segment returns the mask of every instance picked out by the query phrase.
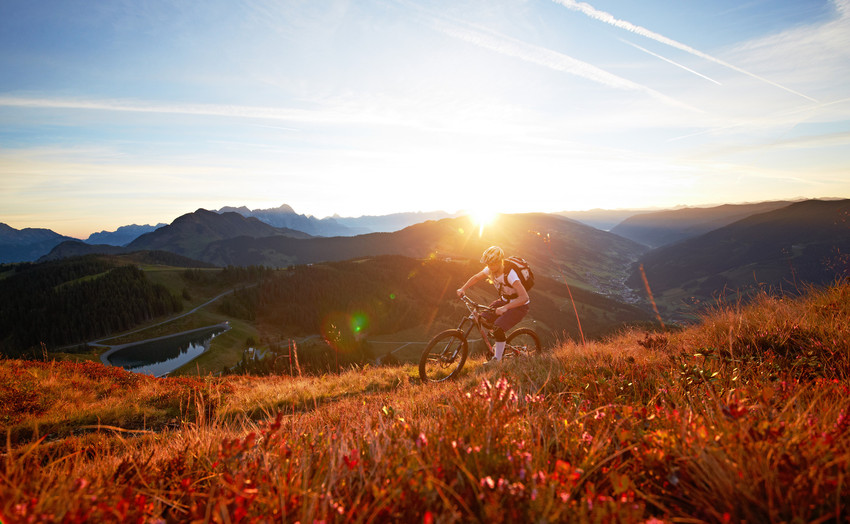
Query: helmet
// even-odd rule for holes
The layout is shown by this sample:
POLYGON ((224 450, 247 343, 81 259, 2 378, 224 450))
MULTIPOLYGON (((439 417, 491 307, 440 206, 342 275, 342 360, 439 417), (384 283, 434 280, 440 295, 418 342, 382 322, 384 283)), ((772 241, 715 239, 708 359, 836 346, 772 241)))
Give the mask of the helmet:
POLYGON ((501 262, 504 257, 504 252, 500 247, 496 246, 491 246, 484 251, 481 258, 480 262, 485 264, 490 265, 501 262))

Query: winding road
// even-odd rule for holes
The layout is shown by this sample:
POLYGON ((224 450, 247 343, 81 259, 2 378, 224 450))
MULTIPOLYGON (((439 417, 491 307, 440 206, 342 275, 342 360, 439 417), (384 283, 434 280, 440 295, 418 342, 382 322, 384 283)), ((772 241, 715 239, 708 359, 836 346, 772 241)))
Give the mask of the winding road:
POLYGON ((229 322, 225 322, 215 325, 198 328, 147 339, 121 344, 105 344, 104 341, 123 336, 134 334, 155 327, 160 326, 192 314, 225 296, 234 292, 238 288, 234 288, 221 293, 208 301, 188 311, 184 312, 152 325, 148 325, 138 329, 118 335, 99 339, 88 343, 89 346, 108 349, 100 355, 101 362, 105 365, 111 365, 108 359, 109 355, 119 350, 129 346, 151 341, 159 340, 163 339, 205 330, 216 327, 220 327, 226 331, 230 329, 229 322))
MULTIPOLYGON (((114 336, 105 337, 88 343, 88 345, 96 347, 102 347, 113 348, 118 346, 116 345, 103 344, 103 341, 136 333, 171 322, 189 315, 227 295, 232 293, 236 290, 235 288, 224 292, 204 303, 188 311, 151 325, 145 326, 141 328, 114 336)), ((197 330, 189 330, 184 332, 169 334, 164 337, 168 337, 191 332, 197 330)), ((144 341, 138 341, 131 344, 135 344, 144 341)), ((122 347, 128 345, 122 343, 122 347)), ((159 338, 165 338, 163 337, 156 337, 159 338)))

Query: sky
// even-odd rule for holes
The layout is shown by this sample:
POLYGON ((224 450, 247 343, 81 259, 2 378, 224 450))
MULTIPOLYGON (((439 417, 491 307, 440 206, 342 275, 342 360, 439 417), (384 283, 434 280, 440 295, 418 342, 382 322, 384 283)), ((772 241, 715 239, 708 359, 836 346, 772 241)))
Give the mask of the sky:
POLYGON ((1 0, 0 5, 0 221, 16 228, 37 227, 80 238, 124 225, 166 223, 194 210, 238 206, 261 210, 288 204, 297 212, 318 217, 376 215, 410 211, 495 210, 502 213, 687 206, 803 198, 850 197, 850 0, 723 0, 680 2, 669 0, 433 0, 172 0, 1 0))

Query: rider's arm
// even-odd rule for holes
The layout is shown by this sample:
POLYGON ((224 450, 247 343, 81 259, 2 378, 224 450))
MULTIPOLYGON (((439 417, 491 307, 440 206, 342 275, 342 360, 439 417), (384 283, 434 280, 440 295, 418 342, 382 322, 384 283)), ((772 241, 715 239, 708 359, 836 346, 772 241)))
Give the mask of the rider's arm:
POLYGON ((486 270, 482 270, 471 277, 469 279, 462 287, 457 290, 457 293, 459 297, 464 295, 467 289, 473 286, 473 285, 487 277, 486 270))
POLYGON ((505 313, 508 309, 512 309, 527 304, 529 301, 529 297, 527 291, 520 280, 516 280, 511 287, 516 293, 518 297, 513 298, 509 303, 496 309, 496 313, 500 315, 505 313))

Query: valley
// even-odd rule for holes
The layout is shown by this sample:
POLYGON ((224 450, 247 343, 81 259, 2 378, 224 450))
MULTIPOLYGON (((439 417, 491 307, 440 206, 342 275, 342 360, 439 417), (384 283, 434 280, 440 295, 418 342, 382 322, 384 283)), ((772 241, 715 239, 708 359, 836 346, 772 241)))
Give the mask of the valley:
MULTIPOLYGON (((140 236, 126 247, 61 243, 42 262, 5 265, 0 269, 0 293, 7 297, 2 318, 9 323, 1 346, 3 354, 37 357, 45 351, 61 358, 98 360, 108 348, 226 323, 231 329, 212 340, 210 349, 175 371, 175 375, 228 373, 248 357, 288 355, 292 343, 319 369, 386 360, 414 361, 433 333, 457 325, 462 308, 452 300, 453 290, 477 270, 479 253, 489 245, 500 245, 510 254, 521 254, 533 267, 539 284, 532 292, 533 309, 527 321, 549 345, 558 340, 600 339, 633 324, 659 328, 638 269, 642 266, 665 325, 694 323, 706 308, 764 290, 796 292, 808 285, 822 285, 848 274, 848 201, 837 200, 722 207, 698 211, 644 212, 624 221, 623 233, 644 238, 657 227, 657 238, 687 238, 653 248, 562 216, 547 214, 503 215, 483 230, 465 216, 420 222, 397 231, 341 237, 318 237, 273 226, 235 212, 198 210, 140 236), (631 221, 642 226, 624 228, 631 221)), ((490 285, 475 289, 478 301, 489 302, 494 295, 490 285)))
MULTIPOLYGON (((294 340, 303 359, 310 360, 309 354, 336 352, 335 361, 355 362, 365 357, 370 362, 392 353, 400 361, 416 361, 424 343, 437 331, 457 325, 461 305, 453 300, 454 291, 478 265, 465 261, 419 260, 396 256, 378 257, 281 269, 259 268, 192 269, 151 264, 140 265, 146 280, 182 301, 181 311, 165 316, 154 317, 129 330, 105 333, 98 337, 46 348, 55 358, 99 360, 108 350, 227 322, 231 329, 213 339, 209 349, 171 375, 219 374, 235 367, 249 348, 271 356, 285 350, 294 340), (365 323, 355 339, 350 320, 359 314, 365 323), (328 345, 332 329, 341 330, 342 340, 333 347, 328 345)), ((579 332, 568 289, 562 283, 541 275, 531 294, 535 307, 523 325, 534 328, 550 343, 559 338, 579 338, 579 332)), ((649 317, 638 308, 621 304, 576 286, 572 291, 586 335, 599 337, 629 322, 649 322, 649 317)), ((479 301, 489 301, 493 295, 492 286, 482 285, 471 292, 479 301)), ((116 267, 134 262, 131 255, 105 258, 116 267)), ((99 274, 106 275, 110 273, 98 265, 99 274)))

